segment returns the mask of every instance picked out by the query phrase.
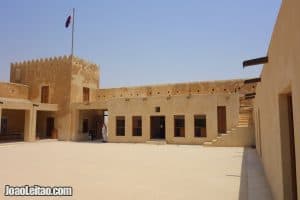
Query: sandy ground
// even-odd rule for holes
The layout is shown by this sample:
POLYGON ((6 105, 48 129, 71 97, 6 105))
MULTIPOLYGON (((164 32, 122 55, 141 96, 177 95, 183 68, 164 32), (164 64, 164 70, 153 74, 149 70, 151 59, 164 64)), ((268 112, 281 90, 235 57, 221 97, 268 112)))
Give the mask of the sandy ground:
MULTIPOLYGON (((81 200, 88 199, 116 199, 141 200, 145 199, 174 200, 180 199, 189 200, 195 199, 218 200, 225 200, 270 199, 267 185, 256 155, 255 150, 239 148, 220 148, 196 146, 171 145, 130 144, 61 142, 53 141, 42 142, 9 144, 0 144, 0 194, 4 194, 4 185, 48 185, 53 186, 62 185, 73 186, 74 193, 73 197, 58 198, 24 197, 16 199, 75 199, 81 200), (258 195, 254 197, 249 197, 253 193, 258 195), (251 170, 247 167, 251 165, 251 170)), ((14 197, 7 197, 3 199, 15 199, 14 197)))

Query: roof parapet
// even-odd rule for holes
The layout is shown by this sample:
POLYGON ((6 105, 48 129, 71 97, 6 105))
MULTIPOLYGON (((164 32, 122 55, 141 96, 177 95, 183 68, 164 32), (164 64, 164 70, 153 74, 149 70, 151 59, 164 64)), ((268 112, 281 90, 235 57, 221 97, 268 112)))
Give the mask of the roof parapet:
POLYGON ((15 67, 21 66, 28 65, 40 64, 50 62, 66 62, 71 60, 71 56, 67 56, 66 55, 62 56, 58 56, 45 58, 41 58, 30 60, 22 61, 18 62, 14 62, 10 64, 12 65, 10 66, 15 67))

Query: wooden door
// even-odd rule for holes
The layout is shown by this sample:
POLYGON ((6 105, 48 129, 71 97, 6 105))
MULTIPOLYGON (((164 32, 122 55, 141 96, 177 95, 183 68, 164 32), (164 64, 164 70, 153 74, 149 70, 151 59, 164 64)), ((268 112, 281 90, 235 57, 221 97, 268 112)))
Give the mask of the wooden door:
POLYGON ((218 133, 226 133, 227 131, 227 127, 226 123, 227 125, 226 114, 226 107, 224 106, 218 106, 217 109, 218 126, 218 133))
POLYGON ((54 129, 54 118, 52 117, 48 117, 47 120, 47 127, 45 128, 47 128, 46 132, 47 130, 46 135, 47 137, 51 137, 52 136, 52 132, 54 129))
POLYGON ((8 123, 7 118, 2 118, 1 121, 1 131, 0 129, 1 134, 6 134, 8 130, 8 123))
POLYGON ((151 121, 150 124, 151 139, 165 139, 165 117, 163 116, 151 116, 150 121, 151 121))
POLYGON ((289 133, 290 147, 290 151, 291 169, 291 177, 292 195, 291 193, 292 200, 297 200, 297 179, 296 164, 295 145, 294 132, 294 128, 293 111, 293 107, 292 96, 290 95, 288 95, 288 103, 289 127, 289 133))

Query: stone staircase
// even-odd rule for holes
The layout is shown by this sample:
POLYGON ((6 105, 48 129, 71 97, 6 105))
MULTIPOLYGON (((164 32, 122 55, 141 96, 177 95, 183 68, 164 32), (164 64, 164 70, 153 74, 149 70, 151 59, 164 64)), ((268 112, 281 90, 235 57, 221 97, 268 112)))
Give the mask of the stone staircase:
POLYGON ((248 101, 247 104, 241 102, 240 106, 241 104, 239 115, 239 120, 237 126, 227 131, 227 133, 221 134, 219 134, 216 138, 211 141, 209 141, 202 144, 205 146, 209 146, 230 147, 252 146, 254 143, 254 130, 252 114, 252 106, 250 106, 248 101))

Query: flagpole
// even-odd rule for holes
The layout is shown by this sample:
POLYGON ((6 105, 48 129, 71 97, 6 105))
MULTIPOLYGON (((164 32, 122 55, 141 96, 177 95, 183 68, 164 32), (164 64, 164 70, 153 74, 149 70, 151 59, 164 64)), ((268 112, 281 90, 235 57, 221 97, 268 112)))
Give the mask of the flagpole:
POLYGON ((74 31, 75 17, 75 8, 73 8, 72 24, 72 42, 71 53, 71 57, 73 57, 74 53, 74 31))

